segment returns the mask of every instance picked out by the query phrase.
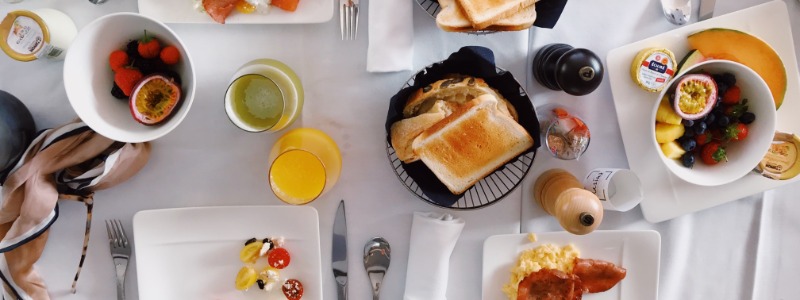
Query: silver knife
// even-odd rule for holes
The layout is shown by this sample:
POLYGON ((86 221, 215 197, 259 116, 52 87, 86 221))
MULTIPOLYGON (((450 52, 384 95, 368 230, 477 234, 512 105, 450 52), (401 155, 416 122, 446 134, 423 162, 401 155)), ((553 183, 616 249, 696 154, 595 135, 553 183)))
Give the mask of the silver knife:
POLYGON ((702 21, 710 18, 714 15, 713 14, 715 8, 715 4, 716 0, 701 0, 700 4, 699 13, 699 21, 702 21))
POLYGON ((347 273, 348 269, 347 256, 347 232, 344 200, 340 201, 334 221, 332 239, 332 268, 334 277, 337 284, 337 288, 338 300, 347 300, 347 281, 348 277, 347 273))

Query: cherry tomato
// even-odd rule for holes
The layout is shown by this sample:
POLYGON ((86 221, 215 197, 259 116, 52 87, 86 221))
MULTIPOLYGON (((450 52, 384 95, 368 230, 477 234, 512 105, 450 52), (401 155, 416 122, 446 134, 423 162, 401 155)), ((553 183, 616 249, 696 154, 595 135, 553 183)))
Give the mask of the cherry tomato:
POLYGON ((267 255, 269 265, 276 269, 282 269, 288 266, 291 260, 289 252, 284 248, 275 248, 269 251, 267 255))
POLYGON ((283 293, 288 300, 298 300, 302 298, 304 290, 301 282, 295 279, 288 279, 282 286, 283 293))

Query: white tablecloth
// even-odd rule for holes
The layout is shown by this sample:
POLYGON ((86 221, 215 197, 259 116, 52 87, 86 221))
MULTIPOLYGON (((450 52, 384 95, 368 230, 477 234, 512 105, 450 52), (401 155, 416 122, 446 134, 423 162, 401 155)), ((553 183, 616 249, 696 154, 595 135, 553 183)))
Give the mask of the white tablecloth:
MULTIPOLYGON (((269 192, 266 180, 266 154, 277 135, 244 133, 229 123, 222 107, 222 98, 227 82, 237 67, 252 59, 266 57, 284 61, 299 74, 306 90, 306 103, 300 126, 321 128, 330 134, 342 149, 344 164, 341 180, 329 194, 310 204, 319 210, 325 299, 335 299, 335 286, 330 270, 330 230, 339 198, 347 200, 351 299, 369 299, 369 283, 361 264, 361 247, 371 236, 382 235, 392 244, 392 263, 383 285, 383 299, 402 299, 412 211, 440 210, 418 200, 399 184, 386 159, 383 126, 389 97, 398 90, 413 72, 374 74, 366 72, 366 33, 353 42, 339 41, 338 17, 321 24, 284 26, 268 25, 169 25, 183 38, 196 63, 197 95, 189 115, 174 132, 154 142, 151 161, 140 174, 128 182, 96 195, 95 224, 77 295, 68 292, 82 244, 83 206, 64 201, 39 266, 55 299, 113 299, 115 292, 113 268, 101 220, 118 217, 129 230, 133 214, 140 210, 175 207, 258 204, 273 205, 282 204, 269 192)), ((790 213, 800 212, 791 195, 798 185, 767 193, 765 199, 753 197, 658 224, 646 223, 638 208, 626 213, 608 213, 600 229, 656 229, 663 235, 660 299, 792 299, 798 294, 798 261, 791 252, 800 245, 799 228, 790 213)), ((558 100, 572 105, 593 121, 605 120, 609 126, 593 127, 594 140, 585 160, 560 166, 580 173, 599 166, 627 166, 607 83, 590 96, 578 98, 548 91, 533 81, 529 68, 534 49, 555 41, 591 49, 603 58, 609 49, 674 28, 662 16, 656 0, 572 0, 555 29, 481 36, 442 33, 424 11, 415 7, 415 69, 440 60, 465 45, 483 45, 494 49, 498 65, 511 71, 526 85, 536 106, 558 100)), ((541 154, 524 186, 496 205, 470 212, 448 211, 464 219, 466 226, 452 256, 448 294, 449 299, 480 299, 482 246, 484 239, 495 234, 560 230, 556 222, 531 205, 530 183, 544 169, 558 164, 541 154)), ((17 96, 29 107, 40 129, 59 125, 74 118, 62 85, 62 62, 40 61, 22 64, 0 54, 0 88, 17 96)), ((98 7, 85 0, 29 0, 16 5, 0 4, 0 16, 13 9, 51 7, 66 12, 80 28, 106 13, 137 10, 136 1, 111 0, 98 7)), ((716 13, 731 12, 763 1, 719 0, 716 13)), ((787 0, 793 18, 795 45, 800 44, 800 4, 787 0)), ((128 272, 127 299, 137 299, 135 257, 128 272)), ((362 16, 362 30, 368 27, 366 16, 362 16)), ((362 1, 362 12, 367 12, 368 1, 362 1)))

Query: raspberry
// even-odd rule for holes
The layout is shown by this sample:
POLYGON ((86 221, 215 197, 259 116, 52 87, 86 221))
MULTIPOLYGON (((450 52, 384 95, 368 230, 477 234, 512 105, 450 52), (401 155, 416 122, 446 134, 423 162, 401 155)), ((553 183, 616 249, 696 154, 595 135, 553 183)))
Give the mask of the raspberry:
POLYGON ((160 57, 161 61, 168 65, 173 65, 178 63, 180 59, 180 53, 179 51, 176 47, 172 46, 167 46, 162 49, 160 53, 160 57))
POLYGON ((109 64, 112 70, 116 71, 128 65, 129 63, 129 59, 128 55, 125 51, 119 50, 117 50, 112 52, 109 56, 109 64))

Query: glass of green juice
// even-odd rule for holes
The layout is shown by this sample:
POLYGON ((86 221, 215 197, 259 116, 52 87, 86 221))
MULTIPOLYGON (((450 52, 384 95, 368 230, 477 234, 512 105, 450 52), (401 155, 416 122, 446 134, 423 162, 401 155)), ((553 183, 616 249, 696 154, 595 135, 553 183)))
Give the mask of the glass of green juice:
POLYGON ((303 104, 304 95, 301 81, 291 68, 279 61, 272 59, 258 59, 246 63, 236 71, 226 91, 225 98, 225 110, 232 123, 241 129, 250 132, 273 132, 278 131, 291 125, 301 113, 303 104))

